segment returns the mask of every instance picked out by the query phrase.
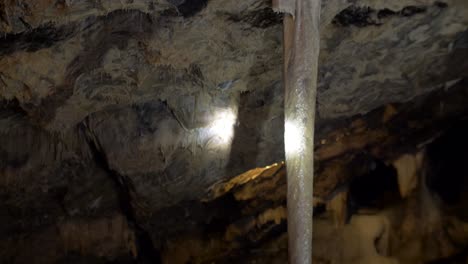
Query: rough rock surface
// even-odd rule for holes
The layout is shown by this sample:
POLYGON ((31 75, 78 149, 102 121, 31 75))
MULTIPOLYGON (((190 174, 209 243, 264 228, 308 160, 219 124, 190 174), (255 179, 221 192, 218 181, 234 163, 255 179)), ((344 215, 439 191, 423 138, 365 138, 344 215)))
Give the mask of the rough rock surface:
MULTIPOLYGON (((89 255, 90 261, 99 261, 99 257, 115 258, 121 255, 136 255, 139 262, 166 258, 167 250, 158 255, 166 235, 159 233, 159 226, 164 210, 199 201, 215 183, 229 179, 253 168, 266 166, 283 160, 282 17, 271 10, 269 1, 145 0, 49 0, 21 1, 0 2, 0 244, 12 246, 0 255, 9 262, 23 263, 30 260, 19 256, 18 249, 27 248, 33 255, 48 251, 38 263, 75 262, 75 253, 89 255), (101 225, 112 225, 100 234, 80 236, 82 240, 102 247, 91 248, 87 242, 73 242, 62 231, 75 233, 100 229, 101 225), (106 232, 116 234, 113 239, 106 238, 106 232), (42 243, 48 235, 53 243, 42 243)), ((468 72, 468 2, 464 0, 412 0, 394 1, 372 0, 324 0, 322 20, 322 44, 319 74, 317 137, 317 159, 321 161, 316 190, 321 199, 327 200, 330 193, 351 174, 347 169, 356 152, 368 152, 382 160, 390 161, 405 153, 400 147, 411 148, 447 128, 452 121, 465 117, 466 79, 468 72)), ((275 215, 283 213, 281 204, 266 204, 263 208, 275 215)), ((167 217, 176 221, 174 215, 187 213, 182 211, 170 212, 167 217)), ((201 218, 211 208, 200 206, 201 218)), ((183 220, 180 229, 191 225, 183 220)), ((214 206, 214 215, 222 213, 214 206)))

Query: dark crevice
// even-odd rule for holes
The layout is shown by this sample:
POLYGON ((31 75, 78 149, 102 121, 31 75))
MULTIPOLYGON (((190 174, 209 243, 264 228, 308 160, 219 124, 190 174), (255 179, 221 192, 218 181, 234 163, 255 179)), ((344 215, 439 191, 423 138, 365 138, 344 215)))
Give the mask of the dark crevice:
POLYGON ((241 205, 235 198, 233 194, 229 194, 214 202, 208 203, 204 205, 204 211, 216 211, 217 215, 213 215, 209 221, 204 224, 203 228, 205 234, 220 233, 220 234, 224 233, 227 226, 235 221, 240 218, 241 218, 242 214, 241 209, 242 211, 241 205))
POLYGON ((282 19, 283 17, 281 13, 274 12, 272 8, 263 8, 263 9, 252 11, 245 14, 239 14, 241 15, 233 14, 229 14, 229 20, 235 22, 240 22, 249 24, 253 27, 260 28, 267 28, 272 26, 277 25, 282 23, 282 19))
POLYGON ((384 18, 393 16, 398 14, 398 13, 392 10, 386 8, 384 9, 383 9, 379 11, 378 10, 377 16, 379 19, 383 19, 384 18))
POLYGON ((438 1, 437 1, 433 4, 436 6, 440 8, 447 8, 448 6, 448 4, 444 2, 438 1))
POLYGON ((208 2, 208 0, 171 0, 167 1, 169 2, 175 6, 176 8, 175 13, 173 9, 169 9, 163 12, 162 16, 182 16, 186 18, 191 17, 195 15, 201 11, 207 6, 208 2))
MULTIPOLYGON (((429 9, 425 6, 407 6, 402 9, 398 11, 393 10, 386 8, 380 10, 376 10, 370 7, 364 6, 364 7, 352 5, 342 11, 337 15, 335 17, 332 22, 335 26, 346 27, 350 26, 363 27, 374 26, 378 26, 382 25, 385 19, 391 17, 397 16, 402 17, 410 17, 421 13, 425 13, 429 9)), ((444 8, 447 7, 447 4, 441 2, 437 2, 433 5, 440 8, 444 8)))
POLYGON ((463 190, 463 186, 466 182, 465 177, 468 172, 468 168, 465 164, 468 160, 468 140, 465 139, 468 132, 468 124, 464 124, 452 128, 443 135, 428 146, 427 153, 431 165, 430 176, 427 182, 430 189, 439 195, 446 204, 453 204, 459 201, 463 190))
POLYGON ((154 119, 155 116, 163 118, 173 117, 177 121, 178 121, 174 114, 172 109, 168 106, 167 101, 161 101, 158 100, 154 101, 150 101, 139 104, 132 105, 132 109, 134 109, 137 115, 138 123, 138 130, 140 135, 147 133, 154 134, 159 128, 159 124, 160 119, 158 118, 156 122, 154 119))
POLYGON ((465 30, 465 31, 458 33, 454 42, 453 47, 454 50, 464 50, 468 49, 468 30, 465 30))
POLYGON ((325 203, 321 203, 319 204, 315 206, 314 205, 313 212, 313 217, 317 217, 324 214, 327 210, 326 209, 326 205, 325 203))
POLYGON ((33 29, 32 28, 30 24, 25 21, 23 17, 19 17, 19 21, 29 30, 33 29))
POLYGON ((439 197, 444 204, 444 208, 449 214, 454 215, 467 222, 468 218, 468 177, 468 141, 466 137, 468 130, 468 120, 457 124, 452 127, 427 147, 427 161, 428 167, 426 178, 426 183, 429 189, 439 197))
POLYGON ((108 161, 106 154, 99 142, 87 125, 88 121, 86 118, 79 126, 79 130, 84 136, 92 154, 92 156, 96 165, 108 173, 116 187, 119 201, 120 208, 130 225, 134 228, 138 252, 137 263, 162 263, 160 253, 154 248, 153 243, 149 234, 138 222, 136 217, 136 213, 132 205, 132 199, 135 189, 131 179, 123 175, 121 175, 110 167, 108 161))
MULTIPOLYGON (((6 112, 9 114, 16 114, 26 118, 27 114, 27 113, 23 108, 18 100, 19 99, 13 98, 15 99, 8 100, 4 99, 0 99, 0 111, 2 112, 6 112)), ((0 76, 0 82, 1 80, 1 74, 0 76)))
POLYGON ((30 29, 24 32, 18 33, 11 33, 0 37, 0 55, 7 55, 19 51, 34 52, 38 50, 51 47, 56 43, 66 39, 72 36, 76 33, 76 28, 74 24, 57 27, 51 23, 46 24, 31 30, 31 26, 24 21, 20 19, 26 27, 30 29))
POLYGON ((354 25, 352 26, 363 27, 374 25, 379 25, 372 16, 375 10, 369 7, 351 6, 340 12, 333 20, 332 23, 335 25, 344 27, 354 25))
POLYGON ((350 180, 348 189, 347 206, 347 221, 349 221, 352 215, 358 213, 359 209, 373 209, 380 210, 396 203, 401 200, 396 169, 392 166, 386 165, 383 161, 375 159, 371 170, 363 175, 359 175, 350 180))
POLYGON ((350 154, 352 158, 349 162, 349 164, 347 168, 349 176, 344 179, 339 180, 331 190, 322 198, 324 202, 328 202, 335 198, 339 194, 343 192, 348 191, 351 183, 355 179, 360 176, 369 174, 373 172, 376 168, 376 159, 369 154, 369 153, 365 151, 361 151, 357 153, 350 154))
POLYGON ((169 112, 172 118, 177 121, 177 122, 180 126, 180 127, 186 131, 189 131, 183 121, 183 120, 180 119, 176 113, 176 111, 168 105, 167 101, 164 101, 162 102, 164 106, 166 111, 169 112))
POLYGON ((427 11, 427 9, 426 7, 418 6, 410 6, 403 8, 400 12, 401 15, 407 17, 408 17, 421 13, 423 13, 427 11))

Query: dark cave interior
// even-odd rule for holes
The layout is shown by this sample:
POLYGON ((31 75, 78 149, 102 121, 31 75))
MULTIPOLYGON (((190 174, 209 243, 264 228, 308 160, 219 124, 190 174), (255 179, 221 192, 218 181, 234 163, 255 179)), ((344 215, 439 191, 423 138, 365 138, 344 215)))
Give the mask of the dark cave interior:
MULTIPOLYGON (((16 264, 31 263, 116 263, 206 264, 219 263, 288 264, 287 175, 286 131, 283 32, 284 14, 275 12, 270 0, 121 0, 10 0, 0 1, 0 263, 16 264)), ((468 264, 468 0, 410 0, 394 1, 372 0, 328 0, 321 3, 317 90, 313 155, 313 194, 312 259, 314 264, 468 264)))

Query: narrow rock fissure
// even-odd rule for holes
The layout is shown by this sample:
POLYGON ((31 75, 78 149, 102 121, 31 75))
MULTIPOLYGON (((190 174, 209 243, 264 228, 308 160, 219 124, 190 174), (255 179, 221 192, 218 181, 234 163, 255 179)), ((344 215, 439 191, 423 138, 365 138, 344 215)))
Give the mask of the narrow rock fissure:
POLYGON ((109 166, 108 160, 99 142, 95 137, 86 124, 87 122, 87 118, 79 127, 80 131, 84 134, 87 143, 90 149, 93 158, 98 167, 102 168, 103 170, 107 172, 111 179, 115 184, 118 196, 120 208, 127 221, 134 229, 136 239, 138 256, 137 257, 138 263, 155 263, 157 264, 162 263, 160 253, 154 248, 153 243, 149 234, 138 222, 136 217, 136 213, 132 205, 132 190, 134 193, 134 188, 133 184, 129 178, 120 174, 109 166))
POLYGON ((57 27, 52 23, 48 23, 36 28, 32 29, 30 25, 20 18, 20 20, 29 30, 19 33, 14 33, 4 34, 0 39, 0 55, 3 56, 19 51, 33 52, 50 47, 61 41, 65 40, 73 36, 77 31, 76 25, 72 23, 68 25, 57 27))
MULTIPOLYGON (((412 5, 404 7, 400 10, 393 10, 386 8, 380 10, 376 10, 368 6, 360 6, 352 5, 345 9, 335 16, 332 22, 333 25, 341 27, 355 26, 361 28, 372 26, 380 26, 384 24, 384 19, 392 17, 410 17, 414 16, 418 14, 426 13, 431 6, 416 6, 412 5)), ((443 2, 437 2, 433 5, 440 9, 445 9, 448 5, 443 2)))

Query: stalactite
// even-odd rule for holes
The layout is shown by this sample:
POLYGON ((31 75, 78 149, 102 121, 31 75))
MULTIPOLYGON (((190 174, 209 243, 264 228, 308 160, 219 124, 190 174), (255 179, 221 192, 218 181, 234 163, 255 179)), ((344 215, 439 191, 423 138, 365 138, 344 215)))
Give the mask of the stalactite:
POLYGON ((287 202, 288 206, 288 221, 289 255, 290 263, 297 264, 305 264, 312 263, 312 235, 313 163, 314 133, 318 62, 320 39, 320 22, 321 0, 278 0, 273 3, 276 11, 289 12, 285 15, 284 24, 285 96, 285 144, 288 186, 287 202))

